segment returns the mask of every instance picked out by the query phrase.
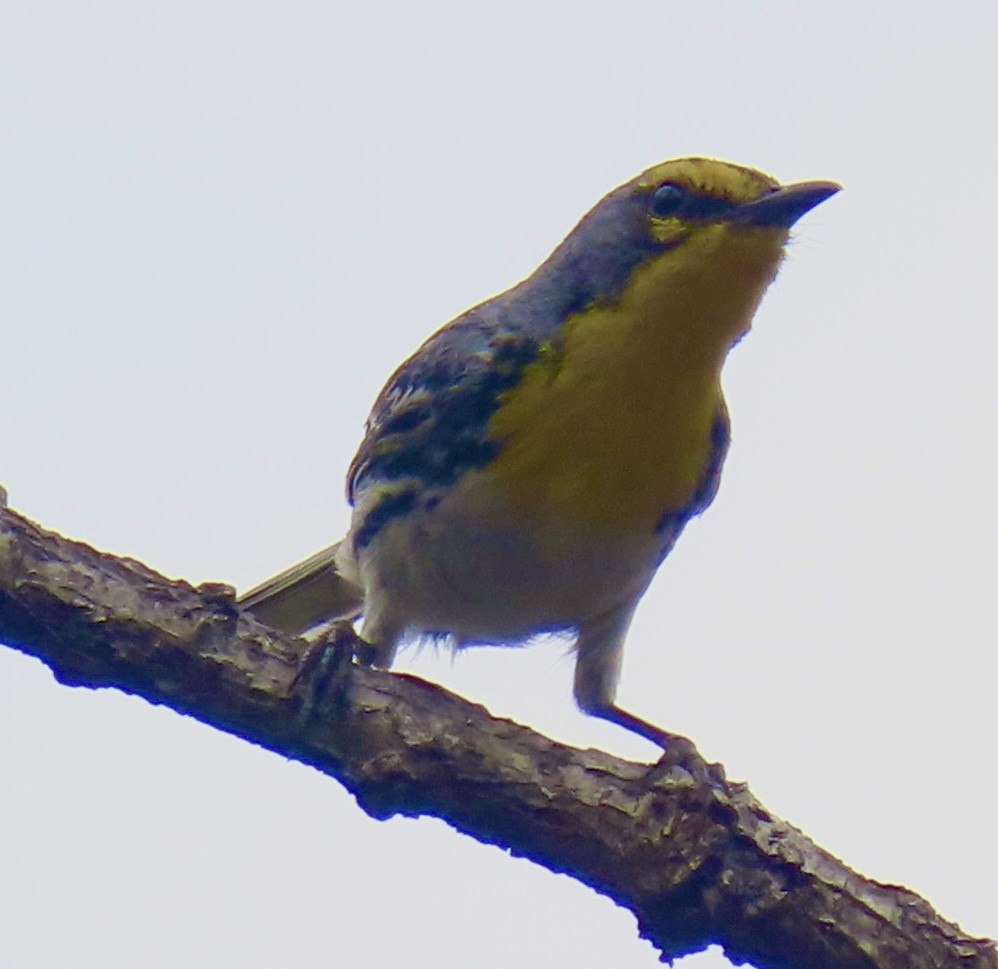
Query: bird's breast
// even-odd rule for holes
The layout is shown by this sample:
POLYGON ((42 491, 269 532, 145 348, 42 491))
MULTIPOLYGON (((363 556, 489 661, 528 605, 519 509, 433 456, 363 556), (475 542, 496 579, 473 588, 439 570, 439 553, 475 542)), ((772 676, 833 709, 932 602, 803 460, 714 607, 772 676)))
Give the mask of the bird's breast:
POLYGON ((668 515, 695 508, 707 476, 718 473, 716 424, 723 407, 719 375, 727 350, 748 329, 752 314, 778 263, 778 249, 756 259, 730 246, 705 258, 701 252, 682 262, 670 257, 639 270, 617 302, 591 307, 567 321, 556 345, 528 366, 519 385, 507 392, 487 431, 502 447, 492 470, 498 483, 527 515, 566 517, 600 532, 648 532, 668 515))

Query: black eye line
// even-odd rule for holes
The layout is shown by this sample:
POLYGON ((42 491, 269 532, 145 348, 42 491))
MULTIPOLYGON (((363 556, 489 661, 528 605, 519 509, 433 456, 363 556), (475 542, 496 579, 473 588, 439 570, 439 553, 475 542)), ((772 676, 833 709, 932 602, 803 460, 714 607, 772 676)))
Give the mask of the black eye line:
POLYGON ((733 212, 739 205, 728 200, 703 194, 695 194, 691 193, 686 204, 682 208, 682 213, 685 217, 697 220, 709 221, 717 219, 733 212))
POLYGON ((672 182, 665 182, 655 188, 652 194, 652 203, 656 192, 667 186, 673 187, 683 194, 679 206, 666 217, 675 217, 679 216, 696 221, 712 221, 729 214, 737 208, 738 204, 725 199, 712 196, 691 190, 672 182))

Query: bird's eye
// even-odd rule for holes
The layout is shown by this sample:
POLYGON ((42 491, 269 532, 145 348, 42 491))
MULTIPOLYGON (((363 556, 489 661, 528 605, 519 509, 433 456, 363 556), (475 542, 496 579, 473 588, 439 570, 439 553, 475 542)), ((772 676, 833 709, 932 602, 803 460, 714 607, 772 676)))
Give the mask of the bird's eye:
POLYGON ((686 197, 684 190, 674 183, 664 183, 656 189, 651 198, 649 205, 649 209, 652 215, 662 218, 666 218, 675 215, 681 207, 686 197))

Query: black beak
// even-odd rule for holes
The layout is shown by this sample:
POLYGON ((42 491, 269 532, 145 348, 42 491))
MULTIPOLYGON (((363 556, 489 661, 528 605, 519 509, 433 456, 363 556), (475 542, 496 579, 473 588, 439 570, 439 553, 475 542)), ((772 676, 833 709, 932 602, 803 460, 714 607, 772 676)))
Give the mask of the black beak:
POLYGON ((841 190, 841 186, 831 181, 812 181, 792 184, 772 191, 750 202, 738 206, 727 221, 755 226, 790 228, 806 213, 841 190))

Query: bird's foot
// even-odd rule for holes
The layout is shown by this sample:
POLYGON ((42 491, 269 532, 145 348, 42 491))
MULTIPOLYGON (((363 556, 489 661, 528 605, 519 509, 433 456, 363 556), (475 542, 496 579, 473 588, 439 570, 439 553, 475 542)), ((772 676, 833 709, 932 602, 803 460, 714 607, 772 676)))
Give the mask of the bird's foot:
POLYGON ((339 621, 330 625, 319 638, 310 643, 292 685, 292 691, 299 701, 299 708, 295 718, 299 727, 303 728, 312 718, 320 701, 326 698, 332 698, 334 704, 344 695, 349 685, 350 671, 355 661, 360 665, 371 665, 365 658, 365 653, 371 649, 358 635, 349 621, 339 621))

